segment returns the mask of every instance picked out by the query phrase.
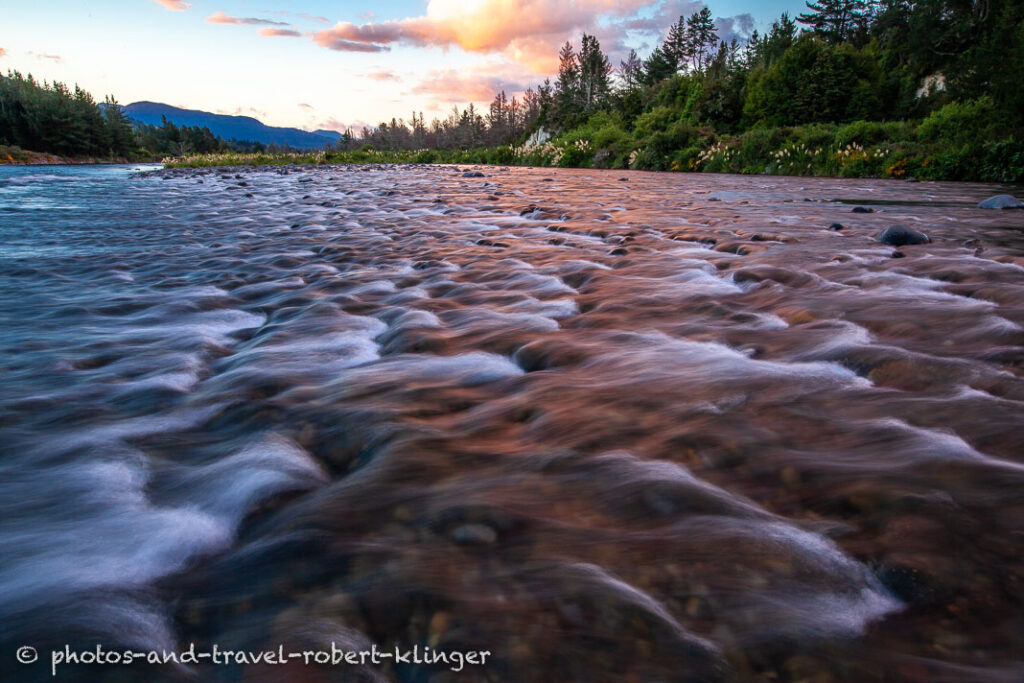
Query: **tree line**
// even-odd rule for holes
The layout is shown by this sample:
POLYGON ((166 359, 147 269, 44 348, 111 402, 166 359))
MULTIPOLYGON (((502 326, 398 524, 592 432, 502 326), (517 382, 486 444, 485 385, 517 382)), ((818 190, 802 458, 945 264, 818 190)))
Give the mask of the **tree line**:
MULTIPOLYGON (((334 146, 336 152, 441 150, 451 152, 481 150, 474 158, 520 163, 743 172, 798 172, 992 179, 1024 179, 1024 4, 1016 0, 809 0, 806 13, 779 16, 763 34, 756 31, 744 42, 721 40, 711 10, 704 8, 665 27, 662 40, 642 58, 634 49, 614 68, 595 36, 584 34, 578 44, 567 42, 560 48, 558 73, 517 97, 498 91, 486 111, 472 104, 427 122, 422 112, 357 131, 349 129, 334 146)), ((156 156, 225 151, 261 151, 260 146, 221 141, 202 129, 164 125, 130 128, 112 97, 97 106, 87 93, 12 73, 0 80, 0 143, 70 155, 129 156, 134 152, 156 156)))
POLYGON ((207 153, 237 151, 265 151, 262 143, 228 142, 214 135, 207 127, 179 126, 163 118, 161 126, 132 123, 114 97, 108 95, 102 103, 97 103, 90 94, 76 85, 73 90, 59 82, 49 83, 36 81, 33 76, 11 71, 5 76, 0 76, 0 145, 73 158, 148 160, 194 153, 207 153))
MULTIPOLYGON (((764 170, 769 149, 781 153, 786 145, 853 151, 853 146, 877 143, 888 155, 873 166, 846 164, 839 171, 854 173, 906 173, 910 169, 938 177, 1007 179, 1024 176, 1024 87, 1024 4, 1016 0, 817 0, 794 18, 784 13, 763 33, 755 31, 744 43, 721 41, 710 9, 704 8, 665 27, 663 40, 642 59, 634 49, 614 69, 595 36, 584 34, 577 46, 567 42, 560 50, 558 75, 529 90, 521 103, 498 92, 486 117, 471 106, 426 126, 420 113, 410 125, 399 119, 364 132, 361 142, 351 137, 347 149, 368 143, 379 149, 462 148, 524 142, 541 128, 562 151, 526 158, 532 163, 696 170, 710 158, 704 153, 719 143, 737 148, 733 165, 721 164, 721 170, 764 170)), ((805 160, 823 172, 837 171, 820 160, 805 160)))

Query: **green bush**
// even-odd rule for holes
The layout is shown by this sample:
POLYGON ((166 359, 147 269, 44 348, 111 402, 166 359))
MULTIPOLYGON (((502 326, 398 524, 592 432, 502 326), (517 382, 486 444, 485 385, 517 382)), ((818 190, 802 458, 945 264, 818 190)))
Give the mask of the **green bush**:
POLYGON ((801 144, 809 148, 824 148, 830 146, 835 138, 838 128, 836 125, 832 124, 815 123, 800 127, 793 131, 795 144, 801 144))
POLYGON ((960 102, 952 102, 933 112, 921 123, 917 130, 918 138, 923 141, 937 142, 938 141, 968 143, 979 142, 1001 138, 1005 132, 1001 123, 999 113, 993 101, 988 96, 979 99, 960 102))
POLYGON ((673 110, 665 106, 658 106, 636 118, 634 129, 634 135, 639 141, 648 138, 656 131, 664 131, 672 124, 679 120, 678 114, 673 110))
POLYGON ((741 136, 740 154, 745 159, 756 159, 767 160, 771 152, 782 148, 789 140, 789 130, 781 128, 760 128, 748 131, 741 136))

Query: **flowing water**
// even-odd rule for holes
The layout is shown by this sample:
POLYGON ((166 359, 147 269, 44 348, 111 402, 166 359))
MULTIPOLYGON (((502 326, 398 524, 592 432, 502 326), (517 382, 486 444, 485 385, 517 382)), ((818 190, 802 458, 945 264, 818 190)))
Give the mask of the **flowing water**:
POLYGON ((395 647, 492 652, 486 663, 455 673, 442 664, 65 667, 65 680, 636 681, 1012 681, 1024 676, 1024 214, 978 210, 977 201, 1007 189, 982 185, 494 168, 470 178, 454 167, 362 167, 137 172, 133 167, 0 168, 0 672, 11 680, 50 679, 49 648, 61 647, 291 649, 395 647), (933 243, 895 249, 873 241, 877 231, 895 222, 925 231, 933 243), (26 644, 44 653, 36 666, 18 666, 11 653, 26 644))

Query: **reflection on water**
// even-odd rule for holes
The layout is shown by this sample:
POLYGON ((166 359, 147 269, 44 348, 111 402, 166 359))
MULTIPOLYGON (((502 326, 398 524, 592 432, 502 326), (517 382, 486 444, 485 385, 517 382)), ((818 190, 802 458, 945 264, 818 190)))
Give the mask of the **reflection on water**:
MULTIPOLYGON (((1024 676, 1020 542, 1024 531, 1024 237, 1024 215, 973 208, 1000 188, 975 185, 488 168, 480 179, 449 167, 353 167, 139 173, 123 167, 0 170, 0 544, 0 645, 171 648, 187 643, 251 649, 330 647, 330 642, 493 652, 487 666, 458 674, 462 680, 614 681, 807 680, 1014 680, 1024 676), (924 230, 933 243, 900 248, 902 259, 872 237, 892 222, 924 230)), ((390 663, 379 667, 199 667, 203 679, 449 681, 445 666, 390 663)), ((71 676, 181 678, 187 671, 67 669, 71 676)), ((17 668, 4 656, 5 675, 49 677, 48 669, 17 668)))

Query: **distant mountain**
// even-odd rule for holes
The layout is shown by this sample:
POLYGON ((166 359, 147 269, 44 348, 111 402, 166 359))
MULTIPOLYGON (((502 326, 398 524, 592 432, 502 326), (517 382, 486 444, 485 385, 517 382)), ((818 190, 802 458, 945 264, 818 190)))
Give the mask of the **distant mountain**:
POLYGON ((321 149, 342 137, 337 131, 319 130, 313 133, 294 128, 274 127, 266 125, 252 117, 224 115, 201 111, 184 109, 164 104, 149 102, 135 102, 124 107, 125 112, 129 118, 140 123, 158 126, 162 125, 162 117, 177 125, 207 127, 216 136, 229 140, 257 142, 265 144, 287 145, 297 149, 321 149))
POLYGON ((314 134, 323 136, 328 138, 332 140, 336 140, 340 139, 344 137, 344 135, 338 131, 322 129, 317 129, 319 130, 313 131, 314 134))

